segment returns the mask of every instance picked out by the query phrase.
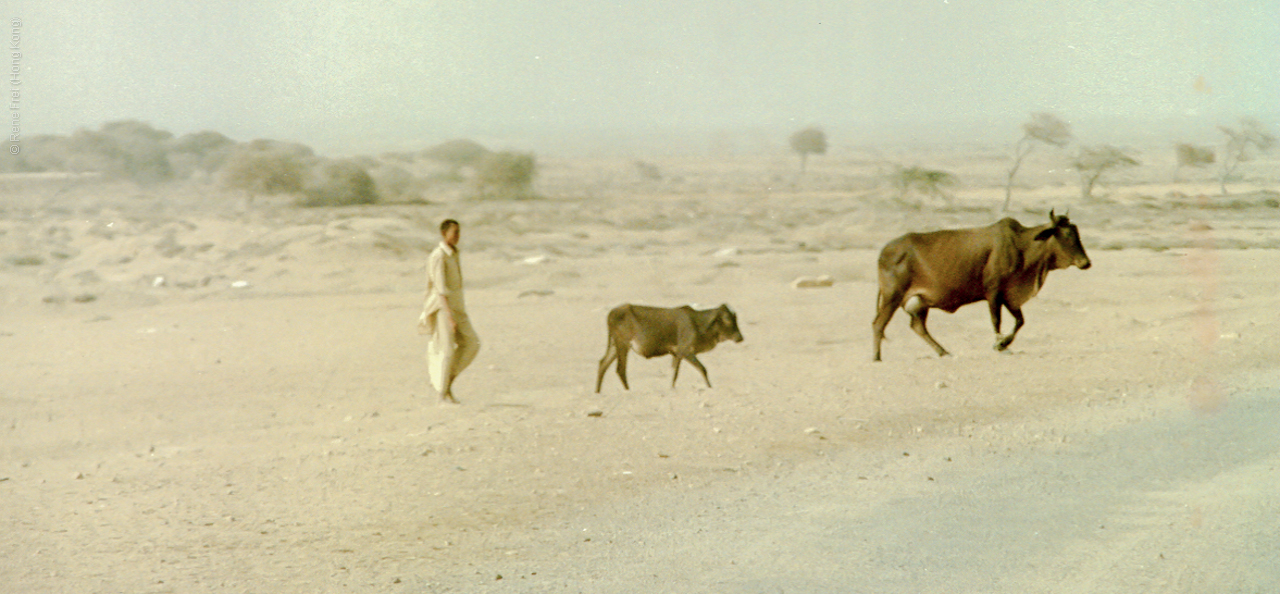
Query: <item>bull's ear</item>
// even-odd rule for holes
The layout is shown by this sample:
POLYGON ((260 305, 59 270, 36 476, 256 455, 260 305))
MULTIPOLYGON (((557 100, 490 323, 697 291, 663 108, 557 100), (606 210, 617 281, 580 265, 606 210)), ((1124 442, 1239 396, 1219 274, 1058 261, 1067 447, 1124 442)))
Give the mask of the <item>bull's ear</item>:
POLYGON ((1055 235, 1056 229, 1055 227, 1050 227, 1046 229, 1041 231, 1033 238, 1037 241, 1044 241, 1055 235))

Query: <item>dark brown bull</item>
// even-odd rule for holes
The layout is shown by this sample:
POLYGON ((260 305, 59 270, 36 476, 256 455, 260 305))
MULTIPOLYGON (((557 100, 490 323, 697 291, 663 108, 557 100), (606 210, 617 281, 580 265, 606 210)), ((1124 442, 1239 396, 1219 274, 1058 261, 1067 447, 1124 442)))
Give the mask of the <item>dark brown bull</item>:
POLYGON ((1075 227, 1066 216, 1056 216, 1051 210, 1048 224, 1028 228, 1009 217, 985 227, 907 234, 887 243, 879 257, 879 291, 873 329, 874 361, 880 361, 880 347, 886 325, 900 305, 911 317, 911 328, 943 357, 949 353, 931 337, 926 327, 927 311, 933 307, 952 313, 962 305, 987 300, 996 337, 995 349, 1002 351, 1009 346, 1024 323, 1021 307, 1039 291, 1050 271, 1075 266, 1083 270, 1092 266, 1075 227), (1012 332, 1005 336, 1000 335, 1002 307, 1007 308, 1016 321, 1012 332))
POLYGON ((643 357, 650 358, 669 354, 673 356, 673 371, 672 386, 675 386, 681 360, 688 360, 702 375, 708 386, 711 386, 705 368, 695 355, 712 350, 719 342, 730 340, 741 342, 743 338, 738 328, 735 313, 725 304, 715 309, 695 310, 691 307, 663 308, 625 304, 610 310, 607 318, 608 332, 608 344, 604 355, 599 364, 596 392, 600 392, 603 378, 609 366, 617 360, 617 373, 625 389, 629 389, 626 374, 626 364, 629 351, 634 350, 643 357))

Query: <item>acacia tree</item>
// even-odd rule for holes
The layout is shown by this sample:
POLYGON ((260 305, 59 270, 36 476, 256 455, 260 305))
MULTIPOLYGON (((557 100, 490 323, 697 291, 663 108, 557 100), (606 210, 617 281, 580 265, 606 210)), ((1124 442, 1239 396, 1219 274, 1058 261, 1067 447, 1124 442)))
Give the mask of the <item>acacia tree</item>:
POLYGON ((1067 145, 1071 139, 1070 125, 1050 112, 1032 113, 1031 120, 1021 125, 1024 133, 1021 139, 1015 144, 1013 163, 1007 174, 1005 199, 1002 210, 1008 211, 1010 205, 1013 180, 1024 159, 1034 148, 1036 143, 1041 143, 1061 148, 1067 145))
POLYGON ((1220 130, 1227 136, 1227 141, 1224 149, 1220 173, 1220 187, 1223 195, 1227 195, 1226 182, 1242 162, 1249 161, 1256 157, 1257 152, 1269 150, 1276 143, 1276 137, 1265 130, 1263 125, 1258 120, 1251 118, 1241 118, 1239 130, 1224 126, 1219 126, 1220 130))
POLYGON ((523 153, 504 151, 488 154, 480 161, 476 175, 476 182, 481 196, 490 197, 506 197, 520 199, 532 197, 531 185, 536 172, 536 159, 532 153, 523 153))
POLYGON ((791 148, 801 156, 801 174, 806 171, 807 158, 809 154, 825 154, 827 147, 827 139, 824 131, 818 127, 811 127, 795 132, 789 139, 791 148))
POLYGON ((944 171, 927 169, 916 166, 905 168, 898 165, 894 172, 889 175, 889 181, 898 191, 898 200, 906 205, 906 196, 913 190, 925 196, 938 198, 951 205, 953 201, 952 196, 945 190, 956 185, 958 181, 955 175, 944 171))
POLYGON ((1110 145, 1096 145, 1088 147, 1082 147, 1072 163, 1072 167, 1077 170, 1080 176, 1081 192, 1081 197, 1086 200, 1090 200, 1092 196, 1091 192, 1098 179, 1108 170, 1124 167, 1134 167, 1141 163, 1120 149, 1110 145))
POLYGON ((1186 143, 1176 145, 1175 150, 1177 161, 1177 166, 1174 173, 1175 180, 1177 177, 1177 172, 1184 167, 1201 168, 1214 163, 1216 158, 1214 151, 1210 148, 1186 143))

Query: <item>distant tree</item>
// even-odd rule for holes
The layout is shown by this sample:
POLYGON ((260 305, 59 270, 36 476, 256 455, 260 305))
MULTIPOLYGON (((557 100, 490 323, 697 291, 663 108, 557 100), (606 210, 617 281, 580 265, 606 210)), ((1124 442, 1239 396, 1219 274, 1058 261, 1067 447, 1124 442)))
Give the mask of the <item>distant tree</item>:
POLYGON ((913 190, 926 197, 933 197, 941 199, 949 205, 953 202, 953 197, 945 190, 958 184, 958 178, 954 175, 945 171, 925 169, 917 166, 907 168, 898 166, 893 173, 889 175, 889 181, 898 190, 898 200, 904 204, 908 203, 906 199, 909 193, 913 190))
POLYGON ((531 196, 531 184, 536 171, 536 163, 534 154, 503 151, 489 154, 477 166, 476 182, 481 195, 488 197, 526 198, 531 196))
POLYGON ((1175 150, 1177 161, 1177 167, 1175 170, 1175 179, 1177 176, 1177 171, 1184 167, 1201 168, 1214 163, 1216 159, 1214 151, 1210 148, 1184 143, 1175 146, 1175 150))
POLYGON ((456 168, 464 166, 478 166, 482 160, 491 153, 488 149, 476 142, 465 139, 455 139, 438 144, 422 151, 422 155, 426 158, 451 165, 456 168))
POLYGON ((1023 135, 1014 147, 1014 161, 1007 174, 1005 199, 1002 210, 1006 211, 1010 208, 1012 187, 1014 178, 1024 159, 1034 148, 1036 142, 1061 148, 1067 145, 1072 138, 1070 125, 1053 114, 1045 112, 1032 114, 1031 120, 1022 124, 1023 135))
POLYGON ((637 172, 643 179, 655 181, 659 181, 663 178, 660 170, 656 165, 640 160, 633 162, 637 172))
POLYGON ((1223 194, 1227 195, 1226 183, 1241 163, 1254 159, 1258 152, 1267 151, 1276 143, 1276 137, 1265 130, 1263 124, 1254 118, 1241 118, 1239 128, 1235 129, 1225 126, 1219 126, 1220 130, 1228 137, 1223 152, 1220 174, 1220 187, 1223 194))
POLYGON ((1092 198, 1092 190, 1098 180, 1106 171, 1122 167, 1133 167, 1139 165, 1139 161, 1130 156, 1120 149, 1109 145, 1096 145, 1088 147, 1081 147, 1076 157, 1072 163, 1072 167, 1077 170, 1080 176, 1081 194, 1083 199, 1088 200, 1092 198))
POLYGON ((808 154, 825 154, 827 147, 827 139, 824 131, 818 127, 811 127, 795 132, 789 139, 791 148, 801 156, 801 172, 805 173, 808 154))
POLYGON ((104 123, 100 128, 103 133, 116 138, 127 139, 139 139, 154 143, 164 142, 173 138, 173 134, 165 130, 156 129, 146 122, 131 120, 121 120, 104 123))
POLYGON ((329 163, 323 166, 319 174, 313 182, 308 185, 299 204, 308 207, 326 207, 371 204, 375 203, 378 197, 374 180, 358 160, 343 160, 329 163))
POLYGON ((385 161, 395 161, 407 164, 413 163, 415 159, 415 154, 408 152, 385 152, 379 156, 385 161))
POLYGON ((214 131, 203 131, 186 134, 173 140, 168 144, 169 159, 179 177, 187 177, 197 171, 206 174, 211 174, 221 168, 236 148, 236 142, 222 134, 214 131))
POLYGON ((0 173, 28 172, 68 171, 67 160, 70 153, 66 136, 43 134, 22 137, 21 142, 16 144, 10 142, 10 149, 5 153, 13 156, 13 159, 0 159, 0 173), (13 146, 18 146, 21 152, 14 152, 13 146))
POLYGON ((245 190, 252 195, 265 194, 298 193, 303 190, 309 168, 316 159, 312 150, 304 145, 267 140, 256 140, 236 147, 219 172, 223 184, 230 188, 245 190))
POLYGON ((27 146, 28 157, 22 167, 75 172, 97 172, 111 178, 126 179, 145 184, 167 181, 173 177, 173 170, 168 159, 166 143, 173 137, 169 132, 156 129, 145 123, 133 119, 106 123, 98 130, 78 129, 69 136, 51 136, 38 145, 33 143, 27 146))
POLYGON ((173 171, 168 158, 166 144, 174 137, 169 131, 157 129, 146 123, 136 120, 122 120, 105 123, 101 128, 101 134, 115 142, 116 148, 116 158, 110 169, 106 173, 113 176, 127 178, 139 183, 147 184, 167 181, 173 178, 173 171))
POLYGON ((414 191, 418 181, 409 171, 398 165, 391 163, 383 163, 369 172, 374 182, 378 196, 383 200, 401 200, 409 197, 414 191))

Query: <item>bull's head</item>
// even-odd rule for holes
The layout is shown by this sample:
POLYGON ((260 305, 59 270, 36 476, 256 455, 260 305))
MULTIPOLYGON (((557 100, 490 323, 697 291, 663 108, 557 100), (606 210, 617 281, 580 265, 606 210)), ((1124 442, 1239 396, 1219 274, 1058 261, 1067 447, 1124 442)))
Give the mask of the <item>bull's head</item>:
POLYGON ((1091 268, 1091 262, 1081 242, 1076 225, 1072 224, 1066 215, 1057 216, 1053 209, 1049 214, 1050 226, 1038 233, 1035 239, 1039 241, 1046 241, 1052 238, 1056 240, 1055 256, 1058 263, 1058 267, 1065 268, 1073 265, 1083 270, 1091 268))
POLYGON ((736 315, 727 304, 722 304, 716 311, 711 320, 708 330, 718 336, 718 341, 731 340, 735 342, 741 342, 744 340, 738 327, 736 315))

